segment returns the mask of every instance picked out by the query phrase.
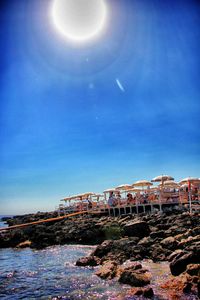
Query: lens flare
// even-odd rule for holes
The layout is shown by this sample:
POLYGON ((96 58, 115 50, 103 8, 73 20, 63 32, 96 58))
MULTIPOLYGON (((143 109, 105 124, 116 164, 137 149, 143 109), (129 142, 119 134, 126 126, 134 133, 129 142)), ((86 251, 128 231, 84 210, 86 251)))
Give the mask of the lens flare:
POLYGON ((99 36, 105 26, 107 13, 107 8, 104 0, 54 0, 52 4, 51 11, 51 15, 53 23, 58 32, 64 37, 69 40, 76 42, 84 42, 99 36))

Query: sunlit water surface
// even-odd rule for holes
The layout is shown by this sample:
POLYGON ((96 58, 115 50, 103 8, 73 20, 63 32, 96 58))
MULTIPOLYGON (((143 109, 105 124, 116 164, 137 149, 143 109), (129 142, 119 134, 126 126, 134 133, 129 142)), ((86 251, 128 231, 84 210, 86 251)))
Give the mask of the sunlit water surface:
MULTIPOLYGON (((0 299, 31 299, 69 299, 73 300, 80 299, 102 299, 119 300, 124 299, 128 300, 133 299, 139 299, 130 295, 130 286, 120 284, 115 280, 106 281, 102 280, 95 275, 96 268, 86 267, 79 267, 75 266, 76 260, 83 256, 89 255, 94 248, 90 246, 69 245, 63 246, 56 246, 37 251, 29 249, 0 249, 0 299)), ((168 275, 169 271, 167 263, 155 264, 147 261, 142 264, 151 270, 153 274, 152 282, 153 288, 157 295, 154 299, 168 299, 166 295, 158 296, 163 293, 157 289, 157 281, 162 281, 168 275)))

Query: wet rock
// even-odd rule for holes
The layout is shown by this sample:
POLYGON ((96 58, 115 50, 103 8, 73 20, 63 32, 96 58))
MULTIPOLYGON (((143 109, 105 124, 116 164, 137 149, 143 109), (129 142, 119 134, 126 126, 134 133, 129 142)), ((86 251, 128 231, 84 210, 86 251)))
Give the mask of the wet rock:
POLYGON ((150 231, 149 226, 146 221, 130 221, 132 222, 128 222, 123 228, 124 228, 124 233, 125 235, 134 237, 135 236, 141 238, 142 238, 149 235, 150 231))
POLYGON ((107 240, 105 241, 94 250, 93 255, 98 257, 101 258, 106 255, 111 251, 113 245, 113 241, 111 240, 107 240))
POLYGON ((130 295, 133 296, 141 296, 146 298, 150 298, 150 299, 154 297, 154 293, 152 288, 151 287, 147 287, 145 288, 132 288, 130 292, 130 295))
POLYGON ((175 278, 171 278, 169 279, 161 285, 161 288, 166 290, 169 295, 169 298, 172 299, 180 299, 184 298, 185 299, 183 296, 183 294, 188 294, 189 297, 187 298, 192 299, 198 299, 198 276, 191 276, 185 272, 179 276, 175 278))
POLYGON ((114 261, 106 261, 101 267, 95 274, 98 276, 103 279, 111 279, 115 277, 116 276, 117 268, 117 263, 114 261))
MULTIPOLYGON (((118 262, 120 264, 122 263, 131 257, 135 257, 137 254, 137 244, 138 238, 123 238, 121 239, 112 241, 110 240, 105 241, 95 249, 92 255, 96 256, 100 258, 102 263, 107 260, 114 260, 118 262)), ((141 250, 142 249, 138 249, 139 254, 141 250)), ((139 247, 142 248, 142 246, 139 247)))
POLYGON ((112 260, 110 261, 114 261, 119 265, 126 261, 127 260, 127 256, 123 253, 125 252, 113 253, 112 252, 110 253, 105 257, 104 256, 101 260, 101 264, 103 264, 107 261, 112 260))
POLYGON ((141 263, 137 262, 134 262, 130 260, 126 261, 125 261, 121 267, 121 269, 122 271, 132 269, 130 270, 135 270, 142 269, 142 267, 141 263))
POLYGON ((119 279, 119 282, 126 284, 133 285, 131 286, 141 287, 146 285, 150 283, 150 274, 146 272, 148 271, 144 269, 140 269, 136 270, 133 268, 128 268, 123 271, 122 272, 119 279))
POLYGON ((168 295, 169 295, 169 299, 180 299, 183 294, 185 290, 189 291, 189 286, 187 285, 187 281, 185 277, 186 276, 180 276, 176 278, 171 278, 169 279, 160 286, 162 289, 166 290, 168 295))
POLYGON ((89 256, 87 257, 83 257, 77 260, 76 265, 77 266, 96 266, 100 264, 100 259, 94 256, 89 256))

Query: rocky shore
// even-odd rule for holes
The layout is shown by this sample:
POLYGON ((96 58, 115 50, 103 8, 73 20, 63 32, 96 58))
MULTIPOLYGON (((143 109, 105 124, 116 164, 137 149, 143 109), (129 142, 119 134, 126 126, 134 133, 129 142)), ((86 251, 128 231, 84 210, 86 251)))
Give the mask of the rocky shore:
MULTIPOLYGON (((0 233, 0 247, 29 247, 37 249, 41 249, 48 246, 59 244, 69 244, 74 243, 92 245, 98 245, 89 257, 80 258, 76 263, 77 266, 99 266, 95 274, 105 280, 114 278, 120 282, 132 286, 132 294, 136 296, 142 296, 148 298, 153 297, 154 293, 151 284, 151 273, 143 265, 142 260, 151 260, 154 262, 168 261, 171 273, 167 281, 161 284, 161 288, 168 291, 170 296, 169 299, 181 299, 181 295, 185 294, 192 295, 193 299, 200 297, 200 216, 198 213, 190 215, 189 212, 178 211, 159 213, 151 215, 132 215, 117 217, 108 217, 92 216, 88 215, 66 219, 52 223, 47 223, 40 225, 32 226, 22 229, 17 229, 0 233)), ((40 214, 21 216, 6 220, 8 224, 11 225, 29 222, 44 218, 52 217, 51 214, 40 214)))

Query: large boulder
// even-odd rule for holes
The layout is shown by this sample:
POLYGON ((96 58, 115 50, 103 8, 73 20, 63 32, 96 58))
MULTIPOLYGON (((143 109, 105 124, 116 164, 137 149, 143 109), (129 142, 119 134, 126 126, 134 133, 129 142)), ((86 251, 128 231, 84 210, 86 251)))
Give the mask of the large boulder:
POLYGON ((115 277, 116 276, 117 268, 117 263, 114 261, 106 261, 101 267, 95 274, 98 276, 103 279, 111 279, 115 277))
POLYGON ((27 240, 27 236, 28 235, 24 234, 24 231, 19 229, 13 229, 15 230, 2 232, 0 234, 0 248, 16 247, 18 244, 27 240))
POLYGON ((152 288, 150 287, 139 288, 137 287, 138 288, 133 288, 129 291, 129 295, 132 296, 136 296, 141 297, 143 298, 141 299, 146 298, 150 299, 154 297, 154 293, 152 288))
POLYGON ((142 247, 147 247, 147 248, 151 247, 154 242, 154 240, 150 237, 145 237, 139 241, 138 244, 139 245, 144 246, 142 247))
POLYGON ((48 229, 47 225, 37 225, 31 237, 30 238, 31 242, 32 242, 30 246, 32 247, 30 248, 41 249, 42 249, 49 246, 57 244, 55 232, 49 228, 48 229))
POLYGON ((171 236, 169 237, 168 237, 162 240, 160 244, 161 244, 163 248, 166 248, 173 251, 174 250, 177 248, 178 244, 178 243, 175 239, 175 238, 171 236))
POLYGON ((135 268, 129 268, 122 271, 122 272, 119 279, 119 282, 133 286, 137 287, 141 287, 146 285, 150 283, 150 274, 146 271, 148 270, 142 269, 136 269, 135 271, 135 268))
POLYGON ((89 256, 87 257, 83 257, 77 260, 76 265, 77 266, 96 266, 100 264, 100 259, 94 256, 89 256))
POLYGON ((195 254, 192 252, 187 252, 183 251, 179 253, 178 253, 171 262, 170 264, 170 268, 172 275, 177 276, 184 272, 186 269, 187 265, 192 264, 199 263, 199 257, 195 254))
POLYGON ((171 254, 171 251, 167 249, 162 247, 160 244, 156 243, 153 246, 152 244, 151 251, 151 258, 154 262, 161 261, 165 261, 167 257, 171 254))
POLYGON ((137 270, 142 269, 142 267, 141 263, 140 263, 137 261, 128 260, 124 262, 119 269, 120 269, 120 273, 119 273, 120 275, 123 271, 128 270, 137 270))
POLYGON ((176 256, 177 258, 179 254, 180 256, 184 254, 185 252, 184 253, 182 249, 176 249, 175 251, 170 254, 167 258, 167 261, 172 262, 176 256))
POLYGON ((149 226, 146 221, 130 221, 132 222, 128 222, 123 228, 124 228, 124 234, 128 236, 137 237, 142 238, 149 235, 150 231, 149 226))
POLYGON ((93 255, 98 257, 101 258, 108 254, 112 249, 113 243, 113 241, 111 240, 107 240, 105 241, 94 250, 93 255))
MULTIPOLYGON (((182 299, 184 293, 191 293, 192 284, 188 280, 187 276, 185 274, 181 274, 181 275, 175 278, 171 278, 161 284, 160 287, 167 293, 169 297, 168 299, 182 299)), ((196 297, 194 298, 189 298, 192 299, 196 299, 196 297)))

